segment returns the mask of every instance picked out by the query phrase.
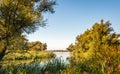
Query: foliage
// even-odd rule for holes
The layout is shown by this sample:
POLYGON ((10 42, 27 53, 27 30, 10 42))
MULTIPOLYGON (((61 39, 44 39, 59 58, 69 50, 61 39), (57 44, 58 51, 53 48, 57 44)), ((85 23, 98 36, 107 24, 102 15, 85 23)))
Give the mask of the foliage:
POLYGON ((63 70, 62 69, 61 74, 92 74, 91 71, 91 70, 88 66, 87 67, 85 62, 81 64, 82 63, 71 62, 73 63, 71 63, 67 65, 66 69, 63 70))
MULTIPOLYGON (((112 27, 109 26, 112 25, 108 22, 104 23, 103 20, 102 20, 100 24, 96 23, 93 26, 90 30, 87 30, 82 34, 76 37, 76 41, 74 45, 73 44, 73 49, 70 50, 74 50, 72 52, 72 60, 75 60, 73 61, 82 65, 84 65, 84 67, 89 69, 90 70, 92 74, 109 74, 118 73, 116 74, 120 73, 120 60, 119 62, 120 58, 120 41, 119 39, 120 35, 115 33, 116 32, 114 32, 112 27)), ((82 70, 88 73, 90 73, 89 71, 83 70, 84 69, 80 66, 81 67, 80 70, 82 70)))
POLYGON ((26 44, 28 41, 25 36, 26 35, 22 35, 18 37, 14 37, 10 42, 10 46, 9 44, 8 50, 21 50, 21 51, 26 49, 26 44))
POLYGON ((47 61, 49 62, 44 63, 41 65, 37 63, 26 64, 12 65, 0 68, 0 74, 59 74, 61 70, 65 69, 66 66, 63 61, 59 58, 58 59, 54 59, 47 61))
POLYGON ((55 54, 53 52, 43 51, 37 52, 39 51, 21 51, 21 50, 17 52, 16 49, 15 51, 11 51, 13 52, 7 54, 7 55, 4 56, 3 60, 10 60, 8 61, 13 60, 23 60, 36 59, 50 59, 55 57, 55 54))
POLYGON ((65 49, 69 51, 72 52, 74 49, 74 45, 72 44, 71 43, 68 47, 68 48, 65 49))
POLYGON ((25 35, 22 35, 18 37, 14 37, 10 42, 10 46, 9 44, 8 50, 22 50, 20 51, 25 50, 35 50, 40 51, 48 49, 47 48, 47 44, 45 43, 43 43, 39 41, 30 42, 27 40, 25 35))
POLYGON ((40 41, 36 41, 34 42, 27 42, 26 45, 26 49, 29 50, 35 50, 40 51, 48 49, 47 48, 47 44, 45 43, 41 43, 40 41))
POLYGON ((11 42, 12 44, 11 40, 22 35, 23 34, 27 34, 25 33, 29 34, 32 33, 36 31, 38 27, 42 27, 45 26, 45 21, 43 19, 43 15, 42 17, 43 12, 49 12, 53 13, 54 12, 53 7, 53 5, 57 4, 54 2, 56 1, 46 0, 0 0, 0 44, 2 44, 2 46, 0 50, 1 51, 0 54, 0 60, 4 57, 5 53, 8 48, 8 47, 12 45, 11 42))

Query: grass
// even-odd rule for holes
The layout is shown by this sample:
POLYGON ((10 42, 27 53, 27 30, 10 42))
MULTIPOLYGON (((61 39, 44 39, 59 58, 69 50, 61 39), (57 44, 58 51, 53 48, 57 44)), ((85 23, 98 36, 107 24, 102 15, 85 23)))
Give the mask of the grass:
POLYGON ((24 51, 17 51, 13 52, 14 51, 11 52, 6 55, 5 56, 1 62, 0 63, 1 65, 5 66, 13 64, 17 65, 20 64, 28 63, 35 62, 45 61, 49 60, 53 58, 55 58, 55 54, 53 52, 43 51, 26 51, 28 52, 24 51))
POLYGON ((54 55, 53 52, 43 51, 28 51, 26 52, 14 52, 8 53, 8 54, 4 56, 3 60, 22 60, 35 59, 42 59, 51 58, 55 57, 55 53, 54 55))
POLYGON ((13 65, 9 65, 5 67, 3 67, 1 66, 0 70, 0 74, 60 74, 60 72, 66 68, 66 65, 62 59, 59 58, 55 59, 57 58, 50 60, 44 63, 42 67, 42 65, 39 64, 41 63, 37 63, 33 62, 35 63, 25 64, 13 65))

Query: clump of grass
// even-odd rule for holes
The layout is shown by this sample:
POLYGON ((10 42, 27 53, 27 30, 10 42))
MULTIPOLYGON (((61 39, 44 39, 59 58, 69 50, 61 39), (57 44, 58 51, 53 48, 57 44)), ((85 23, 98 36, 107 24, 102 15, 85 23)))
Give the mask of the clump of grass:
POLYGON ((45 66, 46 66, 45 72, 48 72, 52 74, 60 74, 60 71, 65 69, 66 68, 66 64, 65 61, 60 58, 56 58, 54 59, 53 59, 47 62, 45 66))

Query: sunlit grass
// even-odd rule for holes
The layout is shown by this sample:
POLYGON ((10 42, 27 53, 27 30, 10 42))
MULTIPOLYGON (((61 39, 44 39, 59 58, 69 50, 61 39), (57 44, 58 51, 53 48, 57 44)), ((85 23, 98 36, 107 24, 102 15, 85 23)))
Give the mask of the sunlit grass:
POLYGON ((13 52, 9 53, 6 55, 5 56, 3 59, 4 60, 22 60, 35 59, 40 59, 38 58, 42 59, 45 58, 43 59, 47 58, 51 58, 55 57, 55 53, 54 55, 53 52, 43 51, 29 51, 25 52, 21 52, 23 53, 19 52, 13 52))
POLYGON ((5 56, 1 62, 0 63, 0 64, 4 66, 14 64, 16 65, 21 63, 21 64, 35 62, 36 61, 37 62, 51 60, 49 59, 55 58, 55 54, 52 53, 54 52, 42 51, 34 51, 20 52, 18 51, 16 52, 12 53, 14 52, 9 53, 6 55, 5 56))

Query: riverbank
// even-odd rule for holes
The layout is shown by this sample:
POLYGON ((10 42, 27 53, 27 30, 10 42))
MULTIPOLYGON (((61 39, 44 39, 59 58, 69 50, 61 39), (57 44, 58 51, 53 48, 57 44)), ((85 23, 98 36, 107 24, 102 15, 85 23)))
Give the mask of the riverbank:
POLYGON ((45 64, 39 64, 43 62, 39 62, 37 63, 35 62, 27 64, 20 64, 16 65, 12 64, 14 65, 9 65, 4 67, 0 67, 0 74, 60 74, 62 70, 65 70, 66 66, 67 66, 63 60, 59 58, 56 59, 56 58, 49 60, 46 62, 43 63, 45 64))
POLYGON ((19 64, 30 63, 36 61, 38 62, 43 61, 49 60, 55 57, 55 54, 53 52, 43 51, 35 51, 31 50, 33 51, 8 51, 10 52, 6 55, 5 56, 1 62, 0 61, 0 65, 7 66, 5 65, 17 64, 15 65, 19 64))
POLYGON ((35 51, 31 50, 33 51, 10 51, 10 53, 8 53, 8 54, 4 56, 3 60, 26 60, 33 59, 37 59, 50 58, 55 57, 55 54, 53 52, 43 51, 35 51))

